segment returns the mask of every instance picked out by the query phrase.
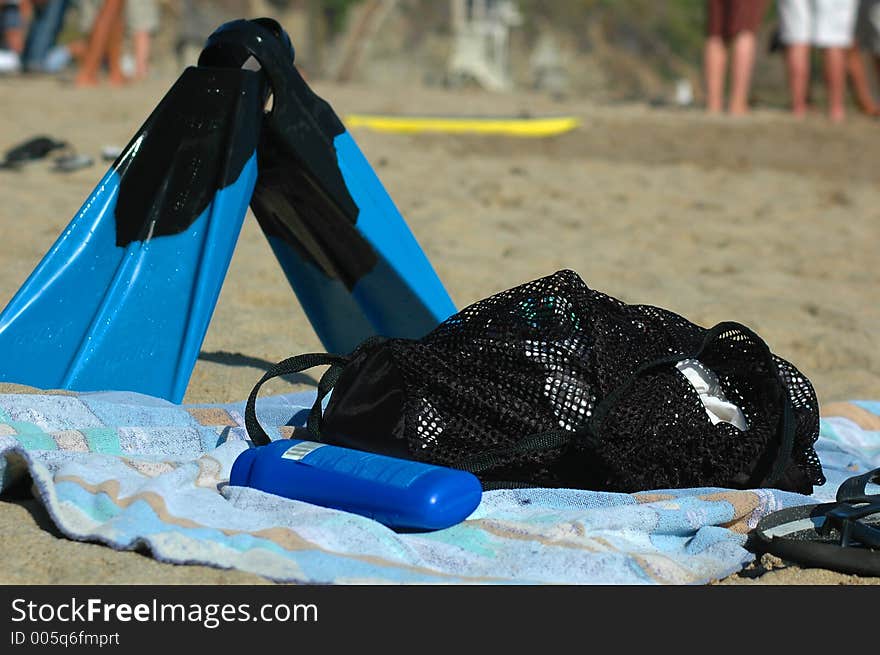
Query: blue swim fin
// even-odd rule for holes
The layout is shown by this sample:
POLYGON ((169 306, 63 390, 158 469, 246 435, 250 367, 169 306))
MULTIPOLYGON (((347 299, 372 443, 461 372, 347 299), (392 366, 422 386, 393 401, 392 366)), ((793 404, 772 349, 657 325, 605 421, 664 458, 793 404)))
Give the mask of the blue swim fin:
POLYGON ((328 351, 348 352, 372 334, 419 338, 456 311, 454 305, 384 188, 331 107, 312 92, 293 66, 294 52, 286 33, 271 19, 227 22, 210 37, 196 67, 188 68, 154 111, 23 286, 0 315, 0 381, 83 391, 105 389, 132 390, 181 402, 222 285, 249 203, 313 326, 328 351), (264 111, 271 91, 273 108, 264 111))
POLYGON ((200 65, 241 66, 257 62, 273 90, 272 110, 266 116, 258 150, 258 176, 251 207, 281 266, 322 343, 329 352, 347 353, 363 340, 374 335, 419 338, 457 311, 442 283, 368 161, 329 104, 314 94, 293 65, 294 51, 287 34, 271 19, 233 21, 220 27, 208 40, 199 61, 200 65))
POLYGON ((0 316, 0 381, 83 391, 109 389, 132 390, 181 402, 228 268, 257 176, 256 154, 266 94, 264 76, 250 70, 190 67, 179 78, 88 198, 84 205, 0 316))

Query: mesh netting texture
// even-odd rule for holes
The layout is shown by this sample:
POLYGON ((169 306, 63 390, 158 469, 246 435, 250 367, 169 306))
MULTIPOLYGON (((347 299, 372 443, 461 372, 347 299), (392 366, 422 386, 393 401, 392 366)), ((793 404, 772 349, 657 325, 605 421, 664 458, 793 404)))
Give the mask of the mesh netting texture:
MULTIPOLYGON (((333 416, 350 414, 370 424, 362 389, 352 396, 350 387, 370 386, 385 399, 397 397, 400 416, 393 418, 394 454, 476 472, 486 486, 538 486, 620 491, 708 486, 747 488, 770 486, 806 493, 825 480, 813 446, 819 431, 818 402, 809 380, 790 363, 771 353, 766 344, 747 327, 732 322, 705 329, 672 312, 649 305, 629 305, 588 287, 574 271, 564 270, 480 300, 454 315, 420 340, 390 339, 363 345, 337 383, 322 422, 322 438, 352 429, 333 416), (739 409, 746 425, 714 419, 700 391, 676 366, 686 359, 711 372, 718 396, 739 409), (358 375, 364 361, 381 358, 383 375, 358 375)), ((369 429, 361 441, 345 445, 390 451, 369 438, 369 429)))

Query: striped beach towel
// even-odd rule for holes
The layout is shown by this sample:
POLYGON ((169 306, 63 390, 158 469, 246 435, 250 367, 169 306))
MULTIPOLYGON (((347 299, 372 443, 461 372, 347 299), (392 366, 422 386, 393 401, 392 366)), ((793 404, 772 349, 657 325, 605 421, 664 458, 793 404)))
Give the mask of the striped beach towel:
MULTIPOLYGON (((739 491, 709 488, 647 491, 631 494, 562 489, 527 489, 486 491, 479 507, 465 522, 441 531, 400 534, 370 519, 227 484, 230 470, 237 455, 250 446, 243 425, 244 403, 182 406, 131 392, 63 394, 0 394, 0 490, 29 481, 57 528, 70 539, 97 542, 119 550, 144 549, 160 561, 182 564, 197 563, 252 572, 278 582, 363 584, 705 584, 736 572, 755 558, 745 547, 746 533, 767 513, 787 506, 831 500, 844 478, 880 465, 880 402, 856 401, 823 407, 822 430, 816 447, 829 481, 810 496, 765 489, 739 491)), ((264 398, 260 402, 260 420, 274 438, 288 437, 294 425, 304 425, 314 392, 264 398)))

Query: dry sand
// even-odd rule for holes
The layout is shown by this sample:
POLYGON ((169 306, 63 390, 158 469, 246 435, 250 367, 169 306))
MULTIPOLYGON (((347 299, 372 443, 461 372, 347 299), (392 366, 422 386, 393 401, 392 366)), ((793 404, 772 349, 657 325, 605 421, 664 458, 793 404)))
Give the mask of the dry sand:
MULTIPOLYGON (((854 115, 845 126, 830 125, 820 114, 799 123, 780 112, 760 112, 743 119, 712 118, 694 110, 655 109, 637 105, 599 106, 585 102, 560 102, 528 94, 504 95, 407 88, 372 88, 314 84, 341 114, 365 111, 474 114, 576 114, 584 123, 577 132, 548 139, 387 135, 360 130, 353 132, 460 307, 500 290, 563 268, 574 268, 589 285, 626 301, 661 305, 704 325, 733 319, 756 329, 777 353, 793 362, 813 381, 822 405, 839 399, 880 399, 880 369, 877 246, 880 235, 880 124, 854 115)), ((185 400, 198 402, 244 399, 267 365, 292 354, 321 349, 254 220, 248 220, 243 231, 185 400)), ((162 564, 137 553, 118 553, 99 545, 75 543, 60 537, 35 501, 6 499, 0 506, 0 583, 254 583, 261 579, 244 573, 162 564)), ((165 77, 127 88, 78 90, 52 79, 0 79, 4 118, 0 123, 0 150, 41 132, 68 141, 80 151, 97 157, 103 145, 124 145, 173 80, 165 77)), ((79 207, 106 168, 104 164, 70 174, 52 173, 45 161, 18 172, 2 172, 0 218, 0 307, 5 304, 79 207)), ((765 563, 747 576, 732 576, 723 583, 848 584, 878 581, 765 563)), ((266 393, 287 391, 291 386, 281 381, 267 385, 266 393)))

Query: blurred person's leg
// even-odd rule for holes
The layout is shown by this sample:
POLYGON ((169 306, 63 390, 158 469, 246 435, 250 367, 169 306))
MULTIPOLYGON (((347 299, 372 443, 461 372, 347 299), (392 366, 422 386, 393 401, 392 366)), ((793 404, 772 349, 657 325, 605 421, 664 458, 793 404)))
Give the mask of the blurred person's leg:
POLYGON ((794 43, 788 45, 786 49, 786 62, 792 113, 799 118, 807 114, 807 96, 810 74, 810 45, 806 43, 794 43))
POLYGON ((727 54, 724 36, 725 0, 709 0, 707 4, 707 36, 704 47, 704 77, 706 88, 706 110, 712 113, 718 113, 722 111, 724 98, 725 76, 727 64, 727 54))
POLYGON ((98 72, 103 61, 108 52, 108 48, 114 31, 121 23, 124 0, 104 0, 99 11, 95 17, 75 82, 78 86, 92 86, 98 84, 98 72))
POLYGON ((831 120, 837 122, 844 120, 845 116, 845 106, 846 62, 846 49, 837 47, 823 48, 824 72, 828 98, 828 115, 831 120))
POLYGON ((727 61, 726 49, 722 37, 711 37, 706 40, 704 55, 704 66, 706 90, 706 107, 709 112, 717 113, 722 112, 724 96, 725 73, 727 61))
POLYGON ((41 2, 35 3, 33 17, 29 28, 23 56, 23 66, 25 70, 38 71, 42 70, 48 54, 56 42, 63 25, 64 17, 69 5, 69 0, 44 0, 41 2))
POLYGON ((751 80, 756 54, 756 40, 755 33, 750 31, 740 31, 733 40, 732 51, 731 89, 730 95, 729 113, 741 115, 748 112, 748 104, 751 85, 751 80))
POLYGON ((862 112, 868 115, 880 115, 880 107, 874 100, 859 44, 856 43, 846 51, 846 72, 857 103, 862 112))
POLYGON ((126 0, 126 14, 127 24, 131 32, 135 63, 135 79, 143 79, 148 75, 150 63, 152 36, 159 28, 159 14, 158 5, 155 0, 126 0))
POLYGON ((752 77, 756 56, 756 34, 763 20, 767 5, 767 0, 737 0, 732 3, 730 19, 730 32, 733 37, 732 45, 731 84, 729 110, 730 114, 744 114, 748 112, 752 77))
POLYGON ((19 56, 23 53, 25 42, 24 22, 21 10, 19 5, 0 5, 0 25, 2 25, 2 36, 6 49, 13 51, 19 56))
POLYGON ((135 63, 135 79, 144 79, 149 74, 149 63, 150 59, 152 35, 146 31, 139 31, 132 34, 132 41, 135 63))
POLYGON ((114 15, 114 21, 111 26, 109 37, 107 43, 107 56, 108 80, 111 84, 119 86, 125 84, 127 79, 122 70, 122 60, 125 35, 125 21, 124 12, 121 10, 114 15))
POLYGON ((810 68, 810 44, 811 38, 812 8, 810 0, 778 0, 777 5, 780 22, 780 41, 786 46, 786 68, 792 113, 797 117, 803 117, 807 111, 807 94, 809 86, 810 68))
POLYGON ((828 98, 828 116, 832 121, 839 122, 845 119, 845 102, 847 51, 853 44, 858 10, 858 0, 814 0, 816 11, 815 36, 814 44, 823 49, 823 58, 824 74, 828 98))
POLYGON ((80 37, 67 44, 68 49, 72 57, 80 64, 88 48, 88 40, 98 13, 102 5, 101 0, 76 0, 76 4, 79 16, 79 27, 80 37))
POLYGON ((861 0, 859 15, 857 22, 857 40, 860 46, 869 53, 874 62, 875 78, 878 87, 880 87, 880 0, 861 0))

